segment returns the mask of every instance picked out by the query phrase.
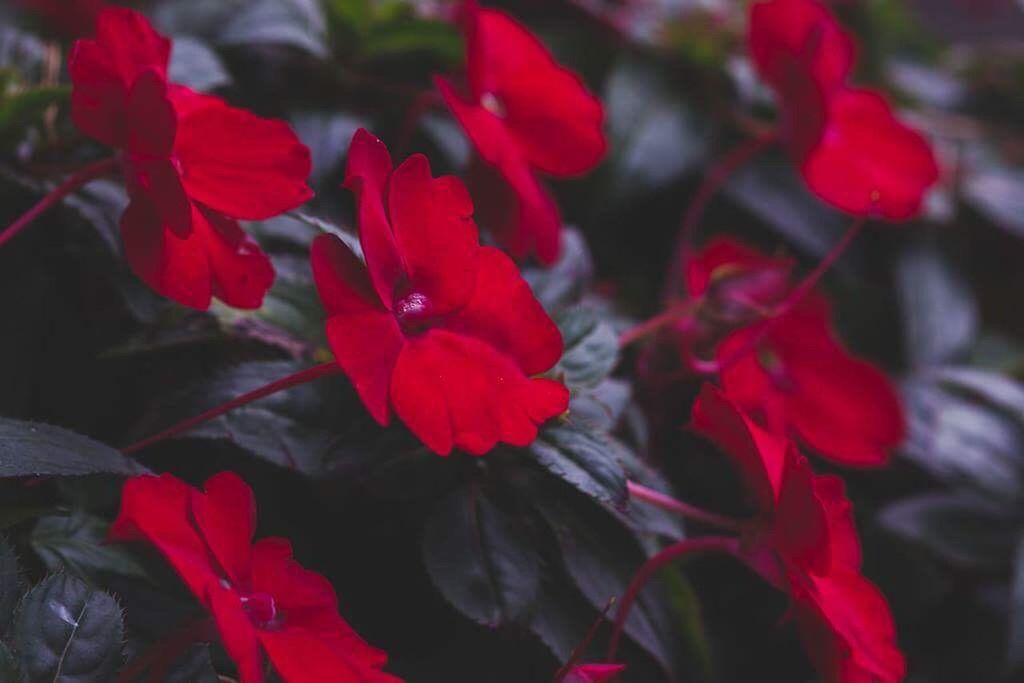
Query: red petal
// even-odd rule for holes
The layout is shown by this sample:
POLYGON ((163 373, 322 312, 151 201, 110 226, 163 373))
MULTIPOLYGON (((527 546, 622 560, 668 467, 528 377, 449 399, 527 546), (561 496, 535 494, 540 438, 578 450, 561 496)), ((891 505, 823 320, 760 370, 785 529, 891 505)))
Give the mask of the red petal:
POLYGON ((180 238, 167 226, 162 223, 160 216, 152 202, 143 197, 134 197, 121 219, 121 231, 127 260, 135 273, 157 292, 183 305, 202 310, 209 308, 212 294, 210 267, 203 237, 194 229, 186 238, 180 238))
POLYGON ((364 129, 359 129, 354 135, 349 148, 344 186, 356 194, 360 241, 373 284, 384 307, 391 310, 396 286, 404 278, 404 270, 385 207, 385 194, 388 180, 393 168, 390 156, 383 142, 364 129))
POLYGON ((134 10, 117 7, 107 7, 98 15, 95 41, 109 56, 111 64, 125 86, 129 88, 139 72, 151 68, 166 78, 171 48, 171 40, 156 32, 144 15, 134 10))
POLYGON ((93 40, 78 40, 70 52, 68 68, 73 84, 71 102, 71 116, 76 126, 84 133, 107 145, 122 148, 126 143, 127 124, 126 103, 128 86, 121 81, 118 74, 111 63, 109 54, 93 40))
POLYGON ((224 588, 218 584, 210 587, 208 599, 219 632, 226 651, 237 667, 241 683, 262 683, 264 679, 261 653, 259 647, 258 631, 253 625, 242 606, 239 594, 232 590, 224 588))
POLYGON ((479 272, 474 295, 464 308, 456 312, 443 323, 444 327, 454 332, 481 340, 515 361, 522 373, 529 376, 545 372, 557 363, 563 353, 563 341, 560 332, 522 278, 516 265, 503 253, 491 247, 481 247, 479 251, 479 272))
POLYGON ((294 560, 290 542, 282 538, 263 538, 252 546, 252 584, 254 591, 266 593, 273 596, 276 604, 287 611, 305 608, 325 609, 337 614, 337 597, 331 584, 321 575, 305 569, 294 560))
POLYGON ((193 205, 182 184, 180 175, 170 159, 166 158, 152 158, 142 157, 130 161, 126 165, 129 188, 134 195, 143 194, 152 205, 161 224, 181 239, 189 239, 193 225, 193 205))
POLYGON ((366 268, 336 236, 322 235, 314 241, 311 252, 312 269, 319 294, 330 317, 327 322, 327 338, 338 362, 355 387, 373 417, 381 424, 387 424, 390 416, 388 397, 392 371, 404 340, 394 316, 381 305, 373 292, 366 268))
POLYGON ((791 443, 786 454, 786 464, 781 489, 779 493, 777 513, 770 534, 770 543, 788 563, 792 563, 811 573, 822 574, 830 570, 832 562, 832 545, 831 530, 824 506, 816 494, 814 474, 806 460, 791 443))
POLYGON ((250 548, 256 525, 256 502, 252 491, 242 479, 233 473, 224 472, 208 479, 204 485, 204 492, 192 490, 191 509, 197 528, 203 536, 212 554, 231 581, 237 584, 247 583, 250 575, 250 548))
POLYGON ((211 561, 206 543, 191 523, 190 512, 190 496, 193 489, 172 475, 166 474, 160 476, 144 475, 130 479, 124 484, 119 514, 109 531, 109 538, 114 541, 145 540, 154 545, 167 559, 195 595, 201 600, 206 600, 207 586, 219 583, 220 577, 211 561))
POLYGON ((558 65, 543 44, 520 24, 506 14, 495 10, 479 10, 470 14, 467 29, 467 62, 473 98, 479 103, 488 96, 496 98, 498 106, 505 111, 498 118, 528 162, 542 172, 562 176, 581 174, 593 168, 605 154, 606 144, 602 130, 603 110, 600 101, 589 92, 576 74, 558 65))
POLYGON ((862 558, 860 543, 852 513, 852 506, 845 493, 845 484, 840 477, 833 475, 824 475, 814 477, 815 494, 824 510, 828 521, 831 546, 831 556, 833 565, 845 570, 860 571, 862 558))
POLYGON ((542 379, 528 379, 512 360, 484 342, 442 330, 435 329, 408 341, 395 364, 390 393, 392 405, 403 422, 433 451, 446 456, 454 446, 476 455, 486 453, 500 441, 519 446, 529 445, 536 437, 538 425, 567 410, 569 394, 562 384, 542 379))
POLYGON ((286 123, 259 117, 247 111, 229 106, 216 98, 206 97, 202 106, 196 106, 194 98, 189 98, 179 123, 175 152, 180 163, 184 185, 192 198, 229 217, 246 220, 263 220, 295 208, 314 195, 306 183, 311 168, 310 153, 286 123))
POLYGON ((152 157, 168 157, 173 149, 177 125, 177 116, 168 94, 166 79, 152 67, 142 72, 131 87, 127 98, 128 126, 128 149, 130 153, 152 157))
POLYGON ((821 198, 846 212, 869 217, 877 215, 892 221, 908 220, 918 214, 926 192, 938 180, 940 172, 931 146, 923 136, 897 119, 886 101, 878 94, 864 90, 844 89, 834 94, 829 101, 827 124, 820 140, 801 160, 801 169, 808 186, 821 198))
POLYGON ((841 85, 851 72, 855 57, 856 47, 851 35, 844 30, 826 6, 816 0, 771 0, 757 3, 751 7, 748 40, 749 51, 755 65, 765 79, 784 92, 788 90, 788 83, 796 70, 806 72, 825 92, 841 85))
POLYGON ((388 187, 388 206, 395 242, 412 290, 428 297, 431 315, 442 315, 462 306, 470 299, 476 287, 478 240, 477 228, 472 219, 473 205, 465 186, 455 177, 432 178, 427 157, 418 154, 410 157, 392 173, 388 187))
POLYGON ((777 282, 780 276, 787 275, 792 267, 792 259, 771 257, 744 243, 728 237, 717 236, 713 238, 685 263, 687 291, 694 298, 702 296, 718 281, 743 273, 755 273, 760 272, 768 276, 777 275, 770 280, 766 277, 762 279, 760 291, 768 295, 756 297, 758 301, 768 303, 779 299, 779 292, 784 283, 777 282))
POLYGON ((565 683, 611 683, 619 674, 625 670, 625 665, 617 664, 586 664, 573 667, 564 678, 565 683))
POLYGON ((211 270, 213 295, 230 306, 241 309, 257 309, 261 307, 265 296, 273 284, 275 277, 275 270, 270 260, 255 241, 244 232, 237 222, 208 209, 197 207, 194 222, 196 230, 201 234, 205 242, 211 270))
POLYGON ((379 664, 364 661, 352 653, 333 646, 307 630, 286 627, 275 631, 259 631, 259 637, 274 667, 285 683, 305 683, 309 681, 330 681, 334 683, 400 683, 400 679, 379 670, 379 664))

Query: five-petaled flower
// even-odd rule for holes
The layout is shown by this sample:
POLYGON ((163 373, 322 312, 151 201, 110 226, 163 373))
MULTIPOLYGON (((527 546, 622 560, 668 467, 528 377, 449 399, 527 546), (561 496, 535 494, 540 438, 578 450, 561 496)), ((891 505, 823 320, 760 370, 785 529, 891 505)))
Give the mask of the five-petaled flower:
POLYGON ((880 466, 888 462, 892 450, 901 443, 905 434, 905 420, 901 400, 887 376, 869 362, 854 356, 842 346, 831 327, 829 302, 821 295, 811 294, 791 311, 776 319, 766 320, 736 331, 719 344, 717 354, 721 368, 721 382, 728 395, 764 426, 780 435, 793 436, 819 454, 839 464, 860 467, 880 466), (743 353, 753 339, 758 340, 752 352, 743 353))
POLYGON ((208 479, 201 492, 169 474, 136 476, 125 483, 119 515, 110 529, 111 541, 145 541, 155 546, 212 615, 227 651, 236 664, 242 683, 263 682, 262 647, 284 682, 333 681, 341 683, 398 683, 399 679, 382 671, 388 657, 367 643, 339 616, 335 591, 324 577, 301 567, 292 557, 290 542, 281 538, 265 538, 252 544, 256 523, 256 506, 252 490, 236 475, 227 471, 208 479))
POLYGON ((326 335, 339 364, 352 381, 374 419, 387 425, 392 410, 431 450, 445 455, 455 448, 483 455, 499 442, 522 446, 534 440, 539 424, 566 411, 570 393, 560 382, 531 376, 547 371, 559 360, 563 347, 560 332, 541 306, 511 260, 498 249, 479 246, 472 203, 464 185, 454 177, 433 178, 426 157, 414 154, 395 169, 383 142, 361 129, 351 142, 345 185, 357 193, 359 234, 366 265, 335 236, 319 236, 312 247, 312 268, 319 293, 327 312, 326 335))
POLYGON ((471 184, 487 223, 502 245, 517 258, 532 252, 542 263, 552 263, 559 254, 561 219, 556 205, 534 173, 538 172, 557 177, 573 177, 591 170, 603 157, 607 147, 602 128, 604 114, 601 102, 588 91, 578 76, 557 63, 541 42, 519 23, 501 11, 479 8, 475 0, 470 0, 464 4, 462 20, 466 36, 467 92, 459 92, 450 81, 438 77, 435 82, 451 111, 467 133, 482 163, 476 167, 471 184))
POLYGON ((310 170, 310 154, 285 123, 262 118, 230 106, 221 100, 166 82, 170 42, 155 31, 141 14, 124 8, 106 8, 98 17, 96 38, 76 41, 68 64, 73 83, 72 116, 77 126, 91 137, 120 150, 131 202, 120 221, 126 256, 135 273, 156 291, 186 306, 207 309, 213 296, 237 308, 258 308, 275 277, 272 264, 256 243, 245 234, 236 220, 264 220, 305 203, 313 194, 305 182, 310 170))
POLYGON ((815 475, 792 442, 765 431, 746 416, 728 396, 706 384, 693 409, 692 428, 712 440, 734 464, 758 514, 745 537, 736 541, 734 552, 772 585, 791 594, 797 625, 812 660, 829 682, 852 683, 871 680, 886 683, 902 680, 906 665, 897 645, 894 623, 884 596, 860 573, 861 557, 859 541, 841 478, 831 475, 815 475))
POLYGON ((748 38, 750 55, 762 77, 776 92, 780 101, 783 132, 789 149, 810 189, 825 201, 850 214, 898 221, 913 218, 920 210, 925 193, 939 179, 939 169, 929 142, 919 133, 898 120, 884 97, 872 91, 851 87, 846 83, 854 64, 856 48, 853 38, 841 27, 826 6, 817 0, 765 0, 752 5, 748 38))

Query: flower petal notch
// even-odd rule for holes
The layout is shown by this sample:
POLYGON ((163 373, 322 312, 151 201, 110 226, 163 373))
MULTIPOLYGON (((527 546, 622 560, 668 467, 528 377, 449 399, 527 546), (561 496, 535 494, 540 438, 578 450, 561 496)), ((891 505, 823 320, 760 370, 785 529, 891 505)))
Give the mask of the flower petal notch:
POLYGON ((464 185, 453 177, 432 178, 427 158, 416 154, 395 168, 383 143, 363 129, 352 138, 345 185, 356 192, 359 233, 365 264, 335 236, 323 235, 314 241, 311 256, 314 279, 328 316, 326 327, 329 344, 372 416, 382 425, 388 424, 393 411, 430 450, 446 456, 454 447, 480 456, 501 443, 524 446, 535 440, 539 425, 567 410, 569 391, 559 382, 534 376, 548 371, 562 356, 562 337, 513 264, 500 250, 479 245, 472 204, 464 185))

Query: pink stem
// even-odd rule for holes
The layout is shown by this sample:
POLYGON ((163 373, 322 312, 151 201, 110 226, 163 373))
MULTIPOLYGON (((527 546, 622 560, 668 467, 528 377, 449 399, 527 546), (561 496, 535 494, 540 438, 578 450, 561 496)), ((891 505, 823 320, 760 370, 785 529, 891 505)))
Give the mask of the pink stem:
POLYGON ((673 252, 667 291, 668 295, 675 295, 681 287, 681 279, 693 245, 695 233, 709 201, 721 188, 738 168, 746 163, 757 154, 776 142, 780 136, 778 131, 773 130, 747 140, 731 150, 719 161, 709 169, 697 193, 685 212, 673 252))
POLYGON ((44 212, 53 205, 71 193, 89 182, 106 174, 115 169, 118 161, 115 157, 98 161, 79 170, 54 189, 0 234, 0 246, 2 246, 19 234, 44 212))
POLYGON ((660 569, 678 558, 691 553, 710 552, 722 552, 731 553, 736 539, 720 536, 685 539, 663 550, 645 562, 636 573, 620 600, 606 657, 606 661, 610 663, 614 662, 623 630, 631 608, 638 597, 640 592, 648 582, 660 569))
POLYGON ((342 372, 341 368, 334 360, 300 371, 245 394, 192 418, 180 422, 156 434, 121 449, 125 455, 130 455, 149 446, 186 431, 239 407, 271 395, 314 380, 342 372))
POLYGON ((855 220, 840 240, 798 286, 794 288, 783 302, 773 310, 772 315, 749 337, 745 343, 739 346, 722 359, 715 361, 703 361, 695 359, 691 360, 691 366, 706 374, 719 373, 755 350, 760 343, 782 319, 796 307, 819 282, 824 275, 838 260, 860 233, 866 223, 866 219, 862 217, 855 220))
POLYGON ((696 300, 686 300, 673 305, 651 318, 623 332, 619 338, 619 348, 624 348, 648 336, 694 312, 700 303, 696 300))
POLYGON ((743 521, 714 513, 678 500, 672 497, 629 480, 627 485, 630 496, 635 499, 643 501, 693 520, 732 531, 740 532, 746 527, 743 521))

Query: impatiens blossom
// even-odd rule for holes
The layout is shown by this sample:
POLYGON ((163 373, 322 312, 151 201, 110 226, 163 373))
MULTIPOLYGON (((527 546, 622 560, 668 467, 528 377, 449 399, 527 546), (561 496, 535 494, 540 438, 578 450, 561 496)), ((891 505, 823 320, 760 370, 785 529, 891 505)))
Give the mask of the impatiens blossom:
POLYGON ((694 407, 692 427, 711 440, 732 460, 758 513, 745 538, 736 542, 735 552, 770 583, 791 594, 797 625, 813 662, 826 680, 834 683, 897 682, 905 675, 905 662, 897 646, 894 623, 885 598, 860 572, 860 546, 842 481, 833 475, 816 476, 791 442, 767 432, 750 420, 728 396, 707 384, 694 407))
POLYGON ((831 325, 829 304, 823 296, 811 294, 793 310, 776 320, 762 322, 734 332, 718 346, 717 356, 722 366, 721 380, 726 393, 761 424, 777 434, 793 436, 824 457, 842 465, 862 467, 884 465, 905 435, 905 421, 900 398, 886 375, 870 363, 850 354, 836 337, 831 325), (736 358, 756 338, 762 337, 753 351, 736 358), (760 328, 764 325, 770 326, 765 335, 760 328))
POLYGON ((533 376, 548 370, 561 358, 562 337, 508 257, 497 249, 479 246, 471 199, 461 181, 451 177, 433 178, 426 157, 414 154, 395 169, 384 144, 363 129, 355 134, 349 152, 345 185, 357 193, 359 232, 365 265, 336 236, 319 236, 312 248, 312 268, 319 293, 328 314, 326 334, 337 361, 352 381, 372 416, 381 424, 389 423, 392 410, 432 451, 445 455, 455 448, 482 455, 500 442, 522 446, 534 440, 539 424, 567 410, 569 393, 561 383, 533 376))
POLYGON ((15 4, 35 12, 65 37, 74 38, 91 35, 95 29, 97 17, 106 4, 106 0, 14 0, 15 4))
POLYGON ((461 91, 447 79, 435 79, 441 94, 470 139, 483 165, 477 169, 473 185, 478 201, 488 212, 492 227, 503 246, 517 257, 532 253, 543 263, 551 263, 558 257, 561 221, 557 206, 537 178, 536 172, 556 177, 573 177, 591 170, 603 157, 607 146, 602 129, 603 113, 602 103, 589 92, 577 75, 558 64, 540 41, 514 19, 501 11, 479 8, 475 0, 465 3, 462 19, 466 38, 467 90, 461 91))
POLYGON ((613 683, 616 679, 625 669, 625 665, 617 664, 581 664, 573 667, 568 673, 564 679, 564 683, 613 683))
POLYGON ((140 13, 120 8, 108 8, 99 15, 96 38, 76 42, 68 64, 73 83, 72 119, 85 134, 120 150, 131 203, 122 217, 121 228, 126 256, 133 270, 156 291, 186 306, 206 310, 214 296, 237 308, 258 308, 275 277, 271 263, 255 242, 246 235, 236 220, 264 220, 301 205, 313 195, 306 182, 310 169, 310 154, 284 122, 265 119, 166 81, 170 42, 154 30, 140 13))
POLYGON ((226 650, 236 664, 242 683, 263 682, 263 651, 286 683, 329 681, 340 683, 397 683, 399 679, 382 671, 387 659, 385 653, 367 644, 338 614, 337 599, 331 584, 320 575, 304 569, 294 560, 288 540, 268 537, 252 544, 256 523, 256 504, 251 489, 236 475, 227 471, 208 479, 201 492, 169 474, 159 476, 145 475, 128 480, 124 486, 120 512, 109 533, 112 541, 142 541, 152 544, 164 556, 199 600, 212 614, 226 650))
POLYGON ((823 200, 850 214, 898 221, 912 218, 919 212, 925 192, 939 179, 939 169, 930 145, 921 134, 901 122, 881 94, 847 85, 856 54, 854 41, 819 0, 768 0, 755 3, 750 11, 749 52, 761 76, 777 92, 785 140, 809 188, 823 200))

